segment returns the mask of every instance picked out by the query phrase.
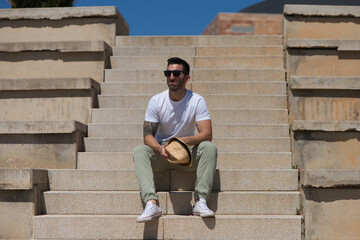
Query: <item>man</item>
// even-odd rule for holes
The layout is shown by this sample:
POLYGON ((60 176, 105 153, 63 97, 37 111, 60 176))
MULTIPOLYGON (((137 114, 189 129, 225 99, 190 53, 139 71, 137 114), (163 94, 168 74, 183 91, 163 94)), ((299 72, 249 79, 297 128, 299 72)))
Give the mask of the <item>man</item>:
POLYGON ((217 150, 215 146, 212 142, 212 125, 209 113, 205 101, 203 97, 191 91, 186 89, 186 84, 190 79, 190 67, 188 63, 182 59, 175 57, 168 59, 167 69, 164 73, 167 80, 168 90, 165 91, 152 97, 148 104, 143 127, 144 145, 137 146, 134 151, 134 163, 136 175, 141 189, 141 198, 146 204, 144 212, 137 218, 137 222, 146 222, 161 216, 162 212, 158 202, 158 197, 156 193, 153 177, 153 171, 159 171, 169 169, 174 169, 190 171, 197 171, 197 179, 195 185, 194 197, 196 202, 193 208, 193 214, 203 217, 210 217, 214 216, 214 212, 208 208, 206 203, 212 188, 213 180, 216 167, 217 155, 217 150), (188 145, 192 154, 193 163, 191 167, 174 164, 167 162, 168 156, 165 150, 169 139, 173 137, 177 137, 188 145), (198 132, 195 135, 195 126, 198 132))

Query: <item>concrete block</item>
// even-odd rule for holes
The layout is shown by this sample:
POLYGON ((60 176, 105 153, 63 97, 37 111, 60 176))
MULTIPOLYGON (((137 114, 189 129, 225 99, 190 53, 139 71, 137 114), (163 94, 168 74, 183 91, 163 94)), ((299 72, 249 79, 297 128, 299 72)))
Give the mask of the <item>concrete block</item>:
POLYGON ((190 46, 190 47, 186 46, 182 47, 183 46, 167 46, 169 47, 163 46, 154 46, 150 47, 146 46, 139 46, 131 47, 124 46, 122 47, 114 47, 113 50, 113 56, 165 56, 170 57, 183 55, 181 56, 195 56, 195 47, 190 46))
POLYGON ((310 77, 292 76, 291 79, 290 84, 290 88, 293 90, 304 90, 308 89, 321 90, 360 90, 360 79, 355 77, 310 77))
MULTIPOLYGON (((245 170, 237 169, 222 169, 216 171, 214 178, 213 191, 291 191, 298 190, 298 170, 259 169, 254 170, 244 169, 245 170)), ((186 172, 171 170, 170 173, 170 186, 172 191, 193 191, 196 178, 196 172, 186 172)))
POLYGON ((359 170, 355 169, 350 169, 344 170, 346 169, 307 169, 301 171, 301 184, 305 187, 328 188, 332 188, 337 187, 335 188, 354 186, 360 186, 360 174, 359 170))
POLYGON ((41 213, 41 207, 42 203, 41 192, 48 190, 48 186, 47 171, 39 169, 4 169, 0 169, 0 224, 0 239, 32 239, 33 231, 32 225, 33 221, 33 216, 41 213))
POLYGON ((129 27, 125 20, 115 7, 111 6, 105 7, 72 7, 50 8, 14 9, 1 9, 0 14, 0 28, 1 42, 19 42, 30 41, 34 42, 49 41, 105 41, 111 46, 115 46, 115 35, 128 35, 129 31, 129 27))
POLYGON ((272 82, 268 81, 264 82, 260 81, 239 82, 235 80, 232 82, 220 82, 216 83, 210 82, 194 82, 191 86, 191 90, 197 93, 202 94, 271 94, 269 95, 278 94, 286 94, 286 83, 282 81, 272 82))
POLYGON ((137 215, 100 215, 96 216, 90 215, 62 215, 58 216, 46 215, 44 216, 36 216, 34 219, 34 238, 51 239, 132 239, 163 239, 163 218, 158 219, 145 224, 145 223, 140 224, 135 221, 137 215))
POLYGON ((23 122, 2 122, 0 125, 1 132, 0 137, 0 152, 3 152, 0 156, 0 167, 5 168, 76 168, 76 153, 83 150, 83 144, 82 139, 86 132, 84 126, 80 123, 64 121, 54 122, 29 122, 25 121, 23 122), (48 133, 46 129, 51 129, 48 133))
POLYGON ((48 184, 47 174, 47 170, 35 169, 9 169, 3 168, 1 169, 0 170, 0 191, 3 190, 32 190, 34 186, 34 185, 43 184, 48 184))
POLYGON ((357 121, 329 121, 325 122, 311 121, 293 121, 292 126, 293 127, 291 127, 293 131, 316 131, 337 132, 356 132, 360 131, 360 123, 357 121))
POLYGON ((218 46, 220 47, 197 47, 196 50, 196 56, 229 56, 250 55, 281 55, 283 54, 283 50, 282 46, 255 46, 233 47, 222 47, 218 46))
MULTIPOLYGON (((134 66, 141 66, 141 69, 147 70, 151 70, 158 69, 162 72, 167 69, 167 61, 168 57, 166 57, 160 56, 162 57, 144 56, 139 57, 137 56, 124 56, 126 57, 118 56, 112 56, 111 58, 110 56, 111 65, 112 69, 132 69, 137 68, 134 66)), ((189 63, 190 67, 190 68, 194 68, 194 57, 180 55, 177 57, 180 57, 189 63)), ((165 80, 165 77, 161 78, 165 80)))
POLYGON ((0 89, 1 95, 0 102, 2 106, 0 110, 0 121, 40 121, 44 120, 48 121, 75 120, 83 123, 87 123, 91 121, 91 108, 97 106, 97 95, 100 90, 100 85, 95 81, 89 78, 66 78, 62 79, 53 78, 49 79, 0 79, 0 89))
POLYGON ((289 49, 287 57, 287 68, 289 73, 292 78, 292 76, 325 77, 355 77, 359 76, 360 70, 360 52, 340 52, 334 49, 289 49))
POLYGON ((301 216, 261 216, 255 215, 253 216, 218 216, 214 218, 201 219, 197 217, 175 216, 167 216, 164 220, 164 239, 211 239, 215 240, 222 239, 279 239, 286 239, 301 240, 301 216))
MULTIPOLYGON (((208 207, 214 211, 218 215, 296 215, 296 209, 300 209, 299 192, 222 192, 212 192, 207 202, 208 207)), ((169 192, 167 200, 167 215, 192 215, 192 207, 195 201, 194 201, 192 192, 169 192)))
POLYGON ((302 169, 354 169, 360 170, 360 153, 359 132, 341 132, 307 131, 294 132, 294 154, 295 164, 299 166, 302 169))
POLYGON ((221 57, 196 57, 194 65, 196 69, 224 69, 228 68, 232 69, 243 68, 284 68, 284 60, 282 55, 278 56, 243 56, 221 57))
POLYGON ((111 50, 104 42, 37 42, 33 43, 23 43, 19 48, 17 43, 0 43, 1 48, 6 48, 0 54, 0 78, 4 79, 25 78, 52 78, 56 75, 56 78, 91 78, 99 82, 104 82, 104 69, 108 67, 108 55, 111 50))
POLYGON ((305 239, 355 239, 359 237, 360 219, 359 213, 360 209, 360 192, 359 188, 305 188, 302 201, 303 201, 303 211, 305 226, 305 239))
POLYGON ((295 16, 308 16, 308 17, 312 16, 333 17, 341 17, 345 16, 352 17, 360 17, 360 8, 357 6, 335 6, 303 5, 292 4, 288 4, 284 6, 284 15, 295 16))

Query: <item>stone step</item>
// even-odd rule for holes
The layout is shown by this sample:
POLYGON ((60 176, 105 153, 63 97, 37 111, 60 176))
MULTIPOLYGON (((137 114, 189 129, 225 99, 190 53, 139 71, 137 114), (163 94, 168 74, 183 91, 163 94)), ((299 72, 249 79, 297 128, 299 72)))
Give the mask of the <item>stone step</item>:
MULTIPOLYGON (((218 151, 229 152, 290 152, 290 141, 289 137, 272 137, 264 138, 266 137, 252 138, 247 137, 239 138, 241 137, 226 138, 222 138, 216 137, 213 141, 217 147, 218 151)), ((143 138, 103 138, 99 137, 97 138, 93 137, 91 138, 84 138, 85 150, 89 152, 132 152, 135 147, 143 143, 143 138)))
MULTIPOLYGON (((140 68, 144 70, 161 69, 165 70, 167 67, 167 61, 168 57, 161 56, 157 57, 149 56, 127 56, 123 57, 119 56, 112 56, 110 57, 111 67, 113 69, 138 69, 140 68)), ((187 61, 190 66, 191 69, 194 69, 194 64, 195 58, 192 56, 188 56, 181 55, 177 56, 187 61)))
MULTIPOLYGON (((44 193, 44 197, 45 205, 43 211, 47 214, 57 214, 106 215, 133 215, 140 214, 143 210, 143 205, 141 200, 139 191, 49 191, 44 193), (128 203, 126 204, 118 204, 120 203, 128 203)), ((296 209, 300 209, 299 196, 299 192, 215 192, 210 195, 208 202, 207 200, 208 207, 219 215, 296 215, 296 209)), ((158 192, 160 205, 164 214, 171 215, 191 215, 194 202, 192 191, 181 191, 179 192, 158 192)))
MULTIPOLYGON (((289 125, 285 124, 269 125, 256 125, 252 124, 242 125, 218 125, 214 124, 212 130, 213 128, 213 136, 218 137, 289 137, 289 125)), ((109 124, 99 123, 92 123, 88 125, 88 137, 137 137, 141 138, 143 135, 143 123, 113 123, 109 124)))
POLYGON ((286 95, 286 83, 283 81, 261 81, 263 82, 257 81, 243 82, 217 82, 219 83, 211 82, 203 82, 199 83, 197 82, 191 84, 191 90, 199 94, 257 94, 271 94, 269 95, 277 94, 281 94, 286 95))
POLYGON ((183 56, 228 56, 251 55, 280 55, 284 54, 282 46, 253 46, 231 47, 204 47, 170 46, 126 46, 124 47, 113 47, 112 50, 113 56, 165 56, 169 57, 182 55, 183 56))
MULTIPOLYGON (((209 81, 218 83, 224 81, 285 81, 285 70, 282 68, 258 68, 248 67, 250 68, 228 69, 224 70, 220 69, 199 69, 191 70, 191 82, 195 83, 198 82, 209 82, 209 81)), ((105 82, 157 82, 164 81, 165 83, 165 78, 163 72, 166 68, 165 64, 164 67, 153 70, 135 70, 113 69, 105 69, 105 82)))
MULTIPOLYGON (((247 82, 223 82, 219 83, 209 82, 194 83, 190 82, 186 85, 187 89, 188 89, 200 94, 286 94, 286 83, 283 81, 274 81, 272 82, 268 81, 264 82, 256 81, 247 82)), ((103 83, 101 85, 101 93, 105 95, 118 95, 141 94, 156 94, 165 90, 168 89, 165 79, 162 79, 165 81, 159 82, 141 82, 103 83)))
POLYGON ((200 47, 217 46, 263 46, 282 45, 282 36, 217 36, 202 36, 116 36, 116 46, 196 46, 200 47))
MULTIPOLYGON (((249 123, 256 124, 288 124, 288 109, 249 109, 227 110, 213 109, 209 109, 211 116, 213 124, 245 124, 249 123)), ((145 104, 142 108, 116 108, 94 109, 92 111, 92 122, 95 123, 143 123, 145 115, 145 104)))
POLYGON ((137 215, 101 215, 97 216, 89 215, 44 215, 44 216, 34 216, 34 239, 51 239, 55 240, 66 239, 110 239, 114 240, 123 239, 203 239, 214 240, 225 239, 229 240, 246 239, 258 240, 262 239, 293 240, 301 240, 301 216, 286 215, 282 216, 274 215, 270 216, 252 215, 219 215, 214 218, 203 218, 192 216, 163 216, 158 219, 145 224, 140 224, 135 222, 137 215))
MULTIPOLYGON (((241 56, 219 57, 198 57, 178 56, 186 60, 189 64, 191 69, 199 69, 203 68, 218 69, 232 69, 252 67, 255 68, 283 68, 284 64, 284 60, 282 55, 274 56, 268 56, 241 56)), ((167 57, 139 57, 127 56, 123 57, 117 56, 112 56, 110 59, 112 69, 133 69, 140 65, 142 69, 149 70, 162 68, 166 69, 167 57)))
POLYGON ((283 55, 284 51, 282 46, 244 46, 240 47, 199 47, 195 48, 196 52, 196 56, 230 56, 263 55, 283 55))
MULTIPOLYGON (((242 95, 238 94, 234 95, 218 94, 210 94, 212 95, 203 94, 202 96, 205 98, 208 108, 227 109, 287 109, 287 95, 248 95, 244 94, 242 95)), ((98 97, 99 101, 99 108, 139 108, 146 107, 152 95, 122 95, 124 96, 116 95, 101 95, 98 97)))
MULTIPOLYGON (((50 190, 55 191, 140 191, 134 170, 127 170, 123 169, 121 170, 49 170, 49 178, 50 190)), ((221 169, 216 170, 213 187, 213 191, 297 191, 298 187, 298 170, 274 169, 248 170, 221 169)), ((193 191, 196 178, 196 172, 189 172, 173 170, 155 172, 154 179, 157 191, 193 191)))
POLYGON ((113 56, 165 56, 169 58, 175 56, 195 56, 196 50, 195 51, 196 48, 192 46, 137 46, 127 46, 123 47, 119 46, 121 47, 114 47, 112 48, 113 54, 113 56))
MULTIPOLYGON (((291 169, 291 152, 260 153, 256 152, 252 153, 226 152, 218 152, 217 168, 220 169, 291 169)), ((133 158, 133 152, 78 152, 78 163, 77 168, 80 169, 134 169, 133 158)))

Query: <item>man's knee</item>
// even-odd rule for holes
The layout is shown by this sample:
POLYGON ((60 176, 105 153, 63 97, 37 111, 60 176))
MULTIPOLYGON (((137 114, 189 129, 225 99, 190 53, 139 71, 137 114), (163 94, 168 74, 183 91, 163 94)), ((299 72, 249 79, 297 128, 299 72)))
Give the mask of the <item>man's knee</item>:
POLYGON ((217 149, 214 143, 209 141, 204 141, 199 144, 199 150, 203 151, 209 154, 216 155, 217 157, 217 149))
POLYGON ((146 145, 138 145, 138 146, 134 148, 134 154, 133 152, 134 161, 142 159, 145 159, 143 158, 149 155, 149 151, 153 150, 148 146, 146 145))

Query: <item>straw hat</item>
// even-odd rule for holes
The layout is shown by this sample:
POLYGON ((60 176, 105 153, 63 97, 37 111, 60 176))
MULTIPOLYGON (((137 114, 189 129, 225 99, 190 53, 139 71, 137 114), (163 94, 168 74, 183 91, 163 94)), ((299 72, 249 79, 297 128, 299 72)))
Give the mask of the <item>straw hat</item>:
POLYGON ((174 137, 174 138, 169 139, 168 143, 169 143, 165 148, 165 150, 169 157, 168 160, 171 163, 175 164, 179 164, 185 166, 191 167, 192 163, 192 156, 189 148, 187 144, 178 138, 174 137))

